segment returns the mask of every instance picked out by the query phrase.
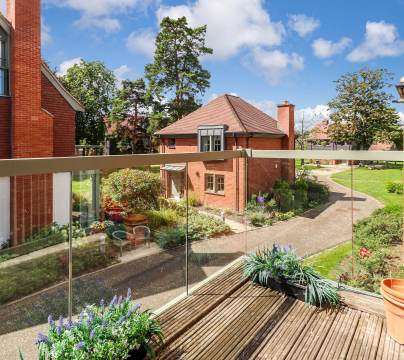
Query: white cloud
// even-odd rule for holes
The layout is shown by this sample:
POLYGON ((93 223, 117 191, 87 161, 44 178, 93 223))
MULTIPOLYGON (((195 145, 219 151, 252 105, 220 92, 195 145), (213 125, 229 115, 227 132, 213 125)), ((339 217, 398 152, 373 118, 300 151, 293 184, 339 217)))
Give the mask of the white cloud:
POLYGON ((301 108, 303 109, 297 109, 295 113, 295 120, 296 128, 301 129, 301 121, 304 120, 304 129, 309 130, 316 124, 325 119, 329 119, 330 115, 330 111, 328 105, 321 104, 311 107, 301 108))
POLYGON ((70 59, 63 62, 59 65, 59 70, 57 73, 58 76, 62 76, 66 75, 68 69, 72 67, 77 64, 79 64, 83 61, 82 60, 81 58, 72 58, 74 59, 70 59))
POLYGON ((289 15, 288 18, 289 18, 288 23, 289 27, 296 32, 297 32, 300 37, 304 37, 316 30, 320 25, 320 21, 312 17, 309 17, 303 14, 296 14, 292 15, 289 15))
POLYGON ((207 46, 212 47, 214 51, 213 57, 220 59, 226 59, 236 54, 243 48, 252 48, 258 46, 270 46, 279 45, 282 41, 285 34, 285 29, 281 22, 273 22, 269 14, 263 6, 263 0, 197 0, 188 5, 168 6, 161 6, 156 13, 159 21, 164 17, 168 16, 172 18, 177 18, 181 16, 186 16, 190 25, 194 27, 207 24, 207 46))
POLYGON ((51 31, 50 27, 46 24, 43 18, 41 18, 41 39, 42 45, 47 45, 51 43, 52 41, 51 31))
POLYGON ((119 86, 121 85, 122 81, 128 79, 132 73, 132 70, 128 65, 124 64, 114 70, 114 74, 116 77, 118 85, 119 86))
POLYGON ((392 24, 386 23, 384 21, 378 22, 372 22, 368 21, 366 24, 365 40, 349 54, 347 58, 349 61, 358 62, 367 61, 378 57, 393 56, 399 56, 404 54, 404 41, 400 40, 396 27, 392 24))
POLYGON ((84 28, 98 27, 103 29, 106 31, 114 31, 120 29, 120 22, 115 16, 118 14, 126 13, 132 10, 145 9, 155 0, 45 0, 44 3, 50 5, 62 7, 68 7, 81 13, 81 18, 74 23, 77 25, 84 28))
POLYGON ((289 54, 279 50, 267 51, 261 48, 255 48, 252 52, 246 59, 246 65, 252 69, 261 72, 270 84, 276 85, 290 73, 304 69, 304 58, 296 53, 289 54))
POLYGON ((339 41, 335 42, 321 38, 315 40, 312 44, 314 55, 322 59, 329 58, 335 55, 340 53, 352 44, 352 40, 347 37, 342 37, 339 41))
POLYGON ((277 103, 271 100, 262 100, 258 101, 252 100, 245 100, 248 102, 259 109, 272 117, 276 119, 277 117, 277 103))
POLYGON ((404 113, 402 112, 398 112, 398 114, 400 118, 400 119, 399 121, 402 126, 404 125, 404 113))
POLYGON ((143 30, 132 32, 129 36, 126 41, 126 46, 131 52, 141 54, 146 56, 150 58, 154 56, 153 55, 155 50, 155 40, 156 34, 150 29, 143 29, 143 30))
POLYGON ((73 24, 77 25, 76 26, 84 29, 87 28, 98 28, 102 29, 107 32, 113 32, 119 30, 121 27, 120 23, 116 18, 106 17, 97 17, 83 16, 73 24))

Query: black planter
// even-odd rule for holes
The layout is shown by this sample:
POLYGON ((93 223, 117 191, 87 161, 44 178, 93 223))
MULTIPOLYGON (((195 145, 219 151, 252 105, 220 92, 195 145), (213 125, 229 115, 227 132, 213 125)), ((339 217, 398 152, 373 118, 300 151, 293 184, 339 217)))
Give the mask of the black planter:
POLYGON ((128 359, 133 360, 146 360, 147 358, 147 352, 146 350, 142 345, 139 349, 131 351, 129 355, 128 359))
POLYGON ((305 300, 305 295, 306 287, 301 285, 292 283, 285 280, 277 281, 272 279, 268 279, 265 284, 258 282, 257 279, 253 281, 262 286, 284 293, 289 296, 291 296, 300 300, 303 301, 305 300))

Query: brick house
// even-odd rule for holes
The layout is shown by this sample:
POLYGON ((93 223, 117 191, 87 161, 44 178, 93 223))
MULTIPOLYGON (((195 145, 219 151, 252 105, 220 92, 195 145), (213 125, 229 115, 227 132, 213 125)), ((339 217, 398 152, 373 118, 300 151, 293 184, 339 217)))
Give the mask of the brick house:
MULTIPOLYGON (((0 13, 0 158, 29 158, 73 156, 75 149, 75 125, 76 113, 84 110, 80 103, 70 95, 41 58, 41 23, 40 0, 6 0, 6 16, 0 13)), ((68 219, 69 196, 65 186, 70 181, 66 174, 46 174, 0 179, 0 245, 9 239, 12 245, 19 245, 34 230, 55 221, 65 224, 68 219)))
MULTIPOLYGON (((286 101, 278 107, 278 122, 268 115, 237 96, 223 95, 158 132, 161 153, 192 152, 199 152, 246 149, 273 150, 293 150, 295 141, 294 130, 294 106, 286 101)), ((268 159, 248 159, 248 170, 246 175, 245 158, 227 160, 189 163, 188 172, 189 191, 194 193, 200 199, 203 204, 240 211, 244 209, 246 198, 260 191, 268 191, 276 179, 284 179, 288 181, 293 181, 295 174, 294 160, 268 159)), ((185 164, 167 164, 161 168, 161 176, 165 185, 167 197, 176 198, 182 197, 185 189, 184 170, 185 164)))

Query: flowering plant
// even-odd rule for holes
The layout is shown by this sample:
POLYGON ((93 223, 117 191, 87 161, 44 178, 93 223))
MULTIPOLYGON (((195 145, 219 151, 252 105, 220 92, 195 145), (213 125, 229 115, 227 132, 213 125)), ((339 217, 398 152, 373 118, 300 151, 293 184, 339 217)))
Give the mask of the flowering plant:
POLYGON ((126 297, 114 297, 107 307, 102 299, 99 306, 94 305, 88 306, 83 310, 76 321, 65 321, 61 316, 56 323, 50 315, 48 320, 49 324, 48 336, 39 333, 37 341, 40 360, 85 360, 89 359, 94 360, 102 359, 115 360, 128 358, 133 352, 143 348, 150 358, 154 358, 155 354, 152 346, 154 342, 161 345, 163 337, 159 323, 153 317, 152 313, 148 310, 140 311, 140 304, 135 304, 131 299, 131 290, 129 289, 126 297))
POLYGON ((369 257, 371 254, 369 250, 367 248, 363 247, 362 247, 359 252, 360 257, 369 257))

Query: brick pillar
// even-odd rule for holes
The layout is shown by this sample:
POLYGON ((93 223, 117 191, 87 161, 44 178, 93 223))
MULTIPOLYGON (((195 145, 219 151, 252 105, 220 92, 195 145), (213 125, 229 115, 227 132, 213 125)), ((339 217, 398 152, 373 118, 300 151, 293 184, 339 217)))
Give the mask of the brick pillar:
MULTIPOLYGON (((295 134, 294 125, 295 127, 294 118, 295 106, 287 101, 283 101, 285 102, 279 105, 278 106, 278 125, 281 130, 286 133, 287 136, 282 140, 282 150, 295 150, 295 134)), ((288 181, 294 181, 295 177, 295 160, 282 160, 281 162, 282 178, 288 181)))
MULTIPOLYGON (((53 118, 41 109, 41 30, 40 0, 7 0, 7 17, 11 24, 10 68, 11 98, 11 158, 49 157, 53 155, 53 118)), ((19 244, 36 228, 49 224, 52 220, 52 175, 41 175, 17 177, 11 180, 11 230, 12 244, 19 244)))

